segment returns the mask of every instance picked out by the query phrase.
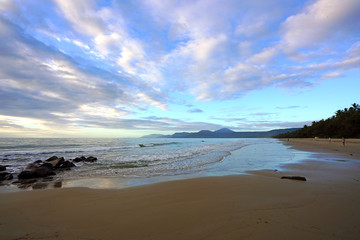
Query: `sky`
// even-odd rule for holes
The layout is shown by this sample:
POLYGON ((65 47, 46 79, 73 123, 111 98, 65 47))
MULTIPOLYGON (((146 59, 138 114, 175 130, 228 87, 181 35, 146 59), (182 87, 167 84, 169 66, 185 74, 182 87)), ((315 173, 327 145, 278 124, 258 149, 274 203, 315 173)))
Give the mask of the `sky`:
POLYGON ((320 0, 302 1, 280 0, 132 0, 97 0, 0 0, 0 137, 138 137, 148 134, 170 134, 184 131, 215 130, 226 127, 236 131, 264 131, 281 128, 301 127, 314 121, 329 118, 338 110, 360 102, 360 0, 320 0))

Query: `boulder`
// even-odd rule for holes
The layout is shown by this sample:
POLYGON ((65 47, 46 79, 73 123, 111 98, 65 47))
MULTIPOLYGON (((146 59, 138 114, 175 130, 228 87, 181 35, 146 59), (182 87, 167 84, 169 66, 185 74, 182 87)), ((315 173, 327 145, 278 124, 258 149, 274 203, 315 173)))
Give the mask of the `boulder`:
POLYGON ((40 177, 45 177, 53 175, 56 175, 55 172, 54 172, 50 169, 46 167, 40 167, 34 170, 34 172, 40 177))
POLYGON ((301 181, 307 181, 305 177, 299 176, 282 176, 281 179, 283 179, 296 180, 301 181))
POLYGON ((35 179, 19 179, 11 183, 14 184, 26 184, 26 185, 35 183, 36 182, 38 181, 35 179))
POLYGON ((87 159, 83 156, 79 157, 76 158, 72 160, 75 162, 79 162, 84 161, 87 159))
POLYGON ((28 164, 26 167, 26 171, 27 170, 31 171, 36 169, 36 168, 40 167, 42 162, 36 161, 36 162, 28 164))
POLYGON ((6 166, 0 165, 0 171, 5 171, 6 170, 6 166))
POLYGON ((48 187, 49 183, 43 182, 37 182, 32 185, 32 189, 44 189, 48 187))
POLYGON ((71 167, 75 167, 76 165, 74 163, 67 160, 65 161, 61 164, 59 168, 61 169, 70 170, 71 167))
POLYGON ((57 156, 53 156, 46 160, 47 162, 55 160, 59 159, 58 158, 57 156))
POLYGON ((38 167, 45 167, 51 170, 53 169, 53 165, 51 164, 52 163, 46 162, 42 164, 38 167))
POLYGON ((63 157, 58 158, 55 156, 52 157, 46 160, 46 162, 52 164, 53 168, 54 169, 55 169, 59 168, 61 164, 65 161, 63 157))
POLYGON ((1 172, 0 175, 0 182, 5 180, 9 180, 13 179, 13 175, 11 173, 5 172, 1 172))
POLYGON ((61 188, 62 186, 62 182, 60 181, 58 181, 54 183, 53 186, 55 188, 61 188))
POLYGON ((92 156, 89 156, 88 159, 87 157, 85 161, 88 162, 93 162, 97 161, 97 158, 92 156))
POLYGON ((18 176, 18 179, 27 179, 36 178, 38 177, 36 173, 33 171, 26 170, 21 172, 20 172, 18 176))
POLYGON ((35 169, 30 171, 26 170, 19 173, 18 177, 19 179, 23 179, 40 178, 45 177, 53 175, 55 175, 55 172, 54 172, 50 169, 44 166, 43 167, 39 167, 35 169))
POLYGON ((87 158, 83 156, 79 157, 78 157, 72 160, 75 162, 93 162, 97 161, 97 158, 92 156, 87 157, 87 158))

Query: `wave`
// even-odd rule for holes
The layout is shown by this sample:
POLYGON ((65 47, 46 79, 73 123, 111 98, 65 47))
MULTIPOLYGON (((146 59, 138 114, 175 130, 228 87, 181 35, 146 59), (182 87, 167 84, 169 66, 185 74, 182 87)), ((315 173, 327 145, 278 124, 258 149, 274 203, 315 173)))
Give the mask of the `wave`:
POLYGON ((74 149, 54 150, 34 151, 22 151, 10 152, 6 152, 0 153, 0 157, 6 158, 7 157, 15 156, 34 155, 40 155, 57 154, 78 153, 89 152, 108 151, 119 149, 129 149, 137 147, 135 146, 120 146, 116 147, 98 147, 79 149, 74 149))
POLYGON ((148 147, 161 146, 168 145, 179 144, 179 142, 166 142, 162 143, 156 143, 142 144, 138 144, 139 147, 148 147))
MULTIPOLYGON (((39 144, 26 144, 24 145, 10 145, 0 146, 0 150, 15 149, 25 149, 38 148, 40 147, 39 144)), ((76 144, 62 144, 60 145, 41 145, 41 148, 71 148, 69 147, 74 148, 79 147, 82 145, 76 144)))

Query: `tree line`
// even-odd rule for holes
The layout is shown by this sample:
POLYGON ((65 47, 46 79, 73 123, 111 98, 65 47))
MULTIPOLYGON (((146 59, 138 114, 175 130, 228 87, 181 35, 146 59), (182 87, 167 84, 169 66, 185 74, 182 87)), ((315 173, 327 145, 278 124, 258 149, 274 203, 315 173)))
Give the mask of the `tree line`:
POLYGON ((348 138, 360 138, 360 105, 355 103, 349 108, 345 108, 341 110, 336 111, 335 115, 325 120, 323 119, 319 121, 313 121, 311 126, 304 125, 302 129, 292 132, 278 135, 275 137, 282 138, 309 138, 314 137, 329 138, 327 137, 335 138, 339 138, 343 137, 348 138))

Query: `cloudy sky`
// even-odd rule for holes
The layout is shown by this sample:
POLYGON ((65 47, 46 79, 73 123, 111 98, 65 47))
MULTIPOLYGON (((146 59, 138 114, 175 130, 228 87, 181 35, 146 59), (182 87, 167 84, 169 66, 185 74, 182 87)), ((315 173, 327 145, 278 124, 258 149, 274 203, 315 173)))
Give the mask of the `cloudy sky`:
POLYGON ((274 0, 269 1, 257 0, 135 0, 131 1, 101 0, 0 0, 0 137, 135 137, 152 133, 166 134, 181 131, 216 130, 222 127, 227 127, 237 131, 256 131, 292 127, 300 127, 313 121, 332 116, 336 110, 348 107, 355 102, 360 104, 360 0, 314 0, 308 1, 274 0))

